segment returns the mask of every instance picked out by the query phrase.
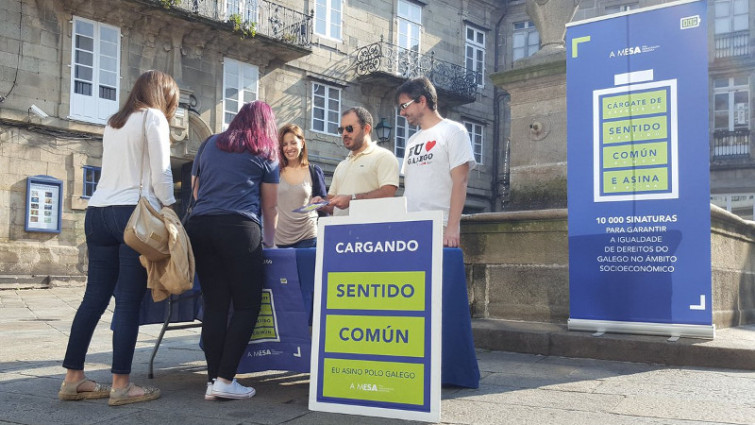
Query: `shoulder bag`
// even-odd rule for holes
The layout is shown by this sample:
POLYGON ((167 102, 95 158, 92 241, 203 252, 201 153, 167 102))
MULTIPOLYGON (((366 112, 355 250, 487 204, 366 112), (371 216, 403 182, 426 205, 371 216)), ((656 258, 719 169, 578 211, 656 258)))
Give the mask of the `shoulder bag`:
POLYGON ((142 126, 144 143, 145 144, 140 169, 140 198, 124 230, 124 242, 130 247, 151 261, 160 261, 171 257, 168 245, 169 235, 162 214, 153 208, 148 200, 143 194, 143 171, 144 161, 148 148, 148 144, 145 126, 146 122, 147 112, 145 109, 142 126))

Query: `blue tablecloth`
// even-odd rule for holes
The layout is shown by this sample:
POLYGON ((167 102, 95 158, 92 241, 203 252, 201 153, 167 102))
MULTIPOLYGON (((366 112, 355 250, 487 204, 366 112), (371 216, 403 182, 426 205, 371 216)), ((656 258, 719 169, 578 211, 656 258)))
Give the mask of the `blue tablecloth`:
MULTIPOLYGON (((472 335, 466 281, 462 251, 457 248, 443 248, 443 303, 442 326, 442 384, 478 389, 480 376, 472 335)), ((303 301, 311 324, 312 303, 314 288, 315 257, 316 248, 296 249, 296 264, 303 301)), ((182 298, 186 301, 174 302, 170 322, 183 322, 192 321, 200 316, 201 298, 191 297, 192 292, 173 297, 182 298)), ((168 302, 153 303, 149 294, 145 298, 142 306, 141 324, 164 323, 168 302)), ((282 258, 284 250, 265 250, 266 257, 273 260, 282 258)), ((199 291, 199 284, 195 281, 195 291, 199 291)))

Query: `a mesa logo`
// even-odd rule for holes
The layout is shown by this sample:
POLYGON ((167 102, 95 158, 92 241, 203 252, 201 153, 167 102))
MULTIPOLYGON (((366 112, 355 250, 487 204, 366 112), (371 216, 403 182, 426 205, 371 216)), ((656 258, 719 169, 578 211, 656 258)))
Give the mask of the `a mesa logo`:
POLYGON ((610 52, 609 58, 622 57, 638 54, 647 53, 654 51, 660 47, 659 45, 653 46, 648 46, 645 45, 641 46, 626 47, 622 49, 615 50, 610 52))

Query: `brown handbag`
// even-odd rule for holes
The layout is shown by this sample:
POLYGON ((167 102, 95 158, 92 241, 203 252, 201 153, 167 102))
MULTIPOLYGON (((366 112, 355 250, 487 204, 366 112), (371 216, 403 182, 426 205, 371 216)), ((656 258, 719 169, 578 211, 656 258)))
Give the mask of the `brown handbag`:
POLYGON ((124 230, 124 242, 130 247, 151 261, 160 261, 171 257, 168 245, 169 239, 168 231, 161 213, 153 208, 143 193, 143 175, 144 157, 148 149, 145 125, 147 112, 144 111, 143 132, 145 145, 140 170, 140 198, 124 230))

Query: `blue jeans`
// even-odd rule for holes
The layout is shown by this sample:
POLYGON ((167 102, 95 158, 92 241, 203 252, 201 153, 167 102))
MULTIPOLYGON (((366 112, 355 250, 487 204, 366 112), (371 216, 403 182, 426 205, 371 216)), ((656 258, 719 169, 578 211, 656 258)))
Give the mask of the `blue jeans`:
POLYGON ((277 248, 312 248, 316 247, 317 238, 315 237, 316 238, 304 239, 299 241, 293 244, 287 245, 277 245, 277 248))
POLYGON ((110 206, 108 207, 91 207, 86 210, 85 227, 86 239, 89 262, 87 283, 84 297, 75 315, 63 364, 66 369, 83 370, 86 355, 94 331, 112 296, 115 296, 115 309, 112 326, 113 359, 111 372, 115 374, 130 374, 133 356, 138 334, 140 306, 146 291, 147 274, 139 261, 139 254, 123 242, 123 232, 135 206, 110 206))

